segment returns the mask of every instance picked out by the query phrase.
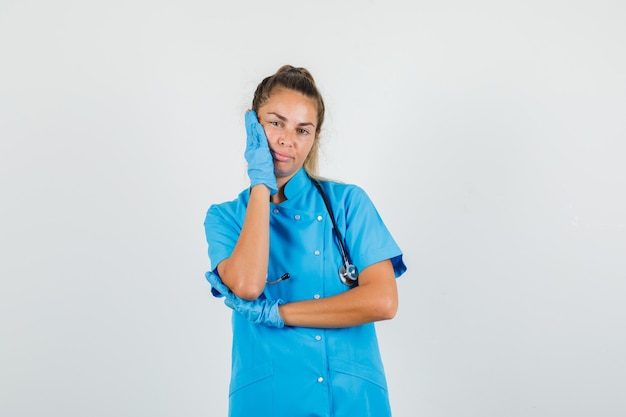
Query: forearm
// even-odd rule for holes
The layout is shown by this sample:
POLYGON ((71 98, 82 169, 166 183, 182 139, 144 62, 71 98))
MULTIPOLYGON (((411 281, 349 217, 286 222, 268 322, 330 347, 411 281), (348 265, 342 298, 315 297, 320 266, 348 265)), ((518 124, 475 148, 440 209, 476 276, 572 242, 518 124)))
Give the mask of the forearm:
POLYGON ((394 317, 397 310, 398 301, 397 290, 393 268, 388 260, 369 267, 361 273, 359 286, 338 295, 314 300, 307 300, 284 304, 278 308, 286 326, 332 328, 354 326, 371 322, 390 319, 394 317))
POLYGON ((265 286, 268 267, 269 249, 269 189, 263 184, 252 187, 243 226, 235 247, 230 257, 221 262, 218 266, 218 271, 223 282, 227 286, 239 297, 250 300, 256 299, 265 286))

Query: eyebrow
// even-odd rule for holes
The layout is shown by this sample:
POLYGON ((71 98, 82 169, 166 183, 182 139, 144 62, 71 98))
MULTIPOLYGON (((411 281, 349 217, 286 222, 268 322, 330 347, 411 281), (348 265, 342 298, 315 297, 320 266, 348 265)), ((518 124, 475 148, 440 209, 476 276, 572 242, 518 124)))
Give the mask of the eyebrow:
MULTIPOLYGON (((273 112, 269 112, 266 114, 271 114, 275 116, 281 120, 281 121, 286 122, 287 120, 287 118, 277 113, 273 112)), ((302 122, 304 123, 300 123, 296 126, 309 126, 309 125, 315 128, 315 124, 314 124, 310 122, 302 122)))

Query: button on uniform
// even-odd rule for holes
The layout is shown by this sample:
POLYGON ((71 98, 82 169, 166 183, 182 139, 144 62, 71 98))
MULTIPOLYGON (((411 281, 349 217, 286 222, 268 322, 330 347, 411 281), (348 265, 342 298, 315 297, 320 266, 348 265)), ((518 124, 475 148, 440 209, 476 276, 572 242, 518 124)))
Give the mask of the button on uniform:
POLYGON ((324 381, 324 378, 320 376, 317 380, 320 384, 321 383, 324 381))

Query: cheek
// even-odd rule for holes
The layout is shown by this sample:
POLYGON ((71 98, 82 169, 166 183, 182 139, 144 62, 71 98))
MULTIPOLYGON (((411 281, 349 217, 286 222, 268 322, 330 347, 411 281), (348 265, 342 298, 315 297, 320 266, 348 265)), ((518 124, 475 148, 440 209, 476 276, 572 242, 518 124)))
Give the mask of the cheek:
POLYGON ((268 142, 273 142, 276 137, 276 132, 270 127, 272 126, 264 126, 264 128, 265 134, 268 140, 268 142))
POLYGON ((300 152, 304 159, 305 158, 306 158, 310 152, 313 146, 314 142, 312 141, 310 142, 302 143, 300 147, 300 152))

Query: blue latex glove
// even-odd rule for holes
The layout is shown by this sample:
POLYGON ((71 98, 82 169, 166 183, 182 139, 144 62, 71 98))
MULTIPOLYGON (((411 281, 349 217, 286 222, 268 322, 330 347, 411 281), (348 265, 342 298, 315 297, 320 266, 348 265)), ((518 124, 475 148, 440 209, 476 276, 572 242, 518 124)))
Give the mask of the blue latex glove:
POLYGON ((280 328, 284 327, 284 322, 279 313, 278 306, 285 303, 280 299, 274 300, 268 300, 263 293, 257 300, 251 301, 244 300, 237 296, 226 286, 223 283, 218 275, 210 271, 204 273, 212 288, 212 294, 218 298, 225 297, 224 304, 240 314, 250 321, 257 324, 262 324, 267 326, 280 328))
POLYGON ((270 190, 270 194, 273 195, 277 193, 277 184, 274 172, 274 167, 273 160, 263 126, 258 121, 256 112, 253 109, 245 113, 246 134, 247 133, 246 149, 244 155, 248 165, 248 175, 251 182, 250 187, 259 184, 265 184, 270 190))
POLYGON ((211 285, 211 292, 215 297, 220 298, 226 296, 234 296, 234 295, 227 286, 224 285, 219 276, 211 271, 207 271, 205 274, 205 277, 211 285))
POLYGON ((284 304, 284 303, 281 299, 271 300, 268 299, 262 294, 259 298, 253 301, 247 301, 235 296, 233 297, 227 297, 224 302, 228 307, 241 314, 250 321, 257 324, 262 324, 266 326, 280 328, 284 327, 284 322, 279 313, 279 305, 284 304))

